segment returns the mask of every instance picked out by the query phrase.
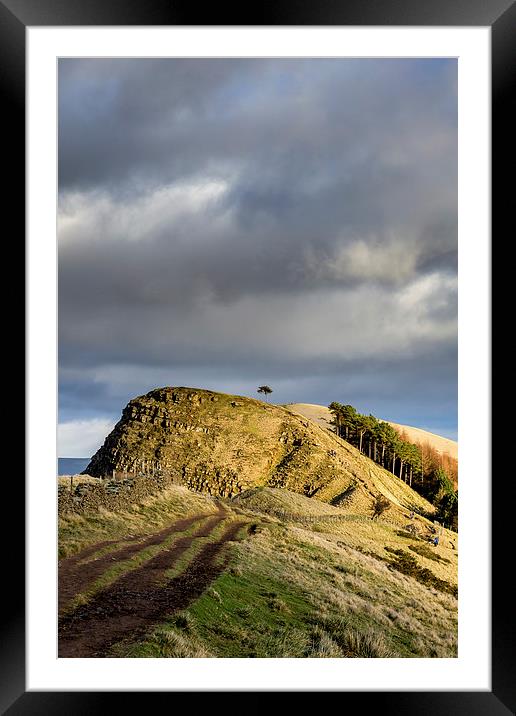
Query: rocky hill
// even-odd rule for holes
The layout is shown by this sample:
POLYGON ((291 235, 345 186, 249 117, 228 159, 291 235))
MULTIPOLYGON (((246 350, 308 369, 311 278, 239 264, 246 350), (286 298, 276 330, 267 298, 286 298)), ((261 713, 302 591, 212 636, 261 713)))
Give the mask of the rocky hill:
POLYGON ((195 490, 222 497, 232 497, 256 486, 280 487, 364 514, 369 514, 375 497, 382 494, 390 500, 392 518, 404 520, 407 509, 431 515, 433 507, 404 483, 360 453, 350 445, 308 419, 285 408, 253 399, 185 387, 167 387, 154 390, 130 401, 123 411, 121 418, 84 472, 95 477, 111 476, 113 471, 133 473, 154 473, 195 490))

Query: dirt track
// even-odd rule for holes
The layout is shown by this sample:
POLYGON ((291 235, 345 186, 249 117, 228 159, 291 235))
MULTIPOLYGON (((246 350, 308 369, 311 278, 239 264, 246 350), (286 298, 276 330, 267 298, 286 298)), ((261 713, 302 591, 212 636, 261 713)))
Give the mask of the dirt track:
MULTIPOLYGON (((145 543, 158 544, 174 531, 182 531, 196 521, 204 519, 202 525, 192 534, 179 539, 137 568, 124 574, 111 585, 96 593, 88 603, 61 617, 59 621, 59 657, 106 657, 112 644, 129 637, 133 641, 173 612, 183 609, 200 596, 207 587, 225 567, 225 560, 215 565, 215 560, 228 541, 234 539, 244 522, 231 522, 220 538, 205 545, 181 574, 166 581, 165 574, 192 544, 195 539, 208 536, 227 516, 223 511, 209 517, 205 514, 176 522, 168 528, 146 539, 145 543)), ((98 563, 102 562, 105 568, 113 564, 113 557, 125 559, 129 548, 131 555, 144 547, 142 541, 84 564, 74 576, 74 564, 65 566, 63 586, 70 595, 78 584, 88 584, 87 576, 82 574, 83 568, 94 580, 103 570, 98 563)))
POLYGON ((123 540, 113 540, 100 542, 87 548, 77 555, 59 561, 59 581, 58 604, 60 613, 69 601, 97 579, 104 572, 116 562, 120 562, 128 559, 147 547, 160 544, 173 533, 185 531, 193 524, 208 517, 214 513, 205 513, 181 520, 158 532, 147 537, 139 535, 123 540), (105 547, 125 542, 131 543, 113 552, 109 552, 96 559, 84 562, 89 557, 105 547))

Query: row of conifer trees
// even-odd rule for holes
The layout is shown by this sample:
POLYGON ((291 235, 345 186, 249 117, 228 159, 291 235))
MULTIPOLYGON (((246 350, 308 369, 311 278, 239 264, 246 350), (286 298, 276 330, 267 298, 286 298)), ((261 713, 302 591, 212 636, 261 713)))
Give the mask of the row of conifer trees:
POLYGON ((361 452, 405 482, 437 506, 440 517, 456 530, 457 519, 458 493, 453 485, 457 482, 457 461, 450 457, 441 455, 428 444, 419 444, 410 442, 405 433, 399 433, 392 425, 373 416, 360 414, 353 406, 333 402, 328 406, 333 416, 333 424, 338 435, 356 447, 361 452))

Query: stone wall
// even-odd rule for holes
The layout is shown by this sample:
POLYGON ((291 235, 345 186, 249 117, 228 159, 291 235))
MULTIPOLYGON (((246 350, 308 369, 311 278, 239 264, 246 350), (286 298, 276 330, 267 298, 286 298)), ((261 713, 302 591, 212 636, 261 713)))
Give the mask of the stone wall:
POLYGON ((134 503, 156 494, 172 484, 177 484, 177 480, 173 480, 170 476, 160 475, 152 476, 137 476, 120 479, 100 479, 95 483, 80 483, 75 486, 63 485, 58 485, 58 513, 63 514, 69 512, 80 514, 91 511, 96 511, 101 507, 107 510, 116 512, 128 508, 134 503))

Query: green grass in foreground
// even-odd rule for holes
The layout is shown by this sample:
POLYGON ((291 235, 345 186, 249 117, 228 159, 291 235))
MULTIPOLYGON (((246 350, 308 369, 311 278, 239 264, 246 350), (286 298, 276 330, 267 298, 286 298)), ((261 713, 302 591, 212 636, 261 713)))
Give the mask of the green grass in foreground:
MULTIPOLYGON (((126 573, 142 566, 147 561, 151 559, 161 551, 170 548, 179 540, 189 537, 193 538, 192 544, 187 550, 187 554, 190 558, 198 552, 206 542, 216 538, 218 534, 216 530, 207 537, 193 537, 194 534, 209 517, 205 517, 201 522, 190 525, 185 531, 173 533, 158 545, 153 545, 143 548, 125 560, 117 560, 111 566, 107 567, 103 573, 86 588, 75 596, 66 606, 62 613, 70 612, 79 605, 87 602, 99 591, 109 586, 126 573)), ((185 561, 180 560, 165 576, 180 571, 185 561)), ((104 549, 103 554, 108 552, 104 549)))
POLYGON ((435 594, 413 579, 389 570, 384 562, 351 549, 340 548, 317 533, 270 523, 259 525, 257 535, 231 547, 232 564, 197 601, 187 609, 171 617, 155 628, 139 643, 115 647, 112 655, 130 657, 216 657, 273 658, 277 657, 320 658, 339 657, 366 658, 455 656, 456 602, 448 595, 435 594))

